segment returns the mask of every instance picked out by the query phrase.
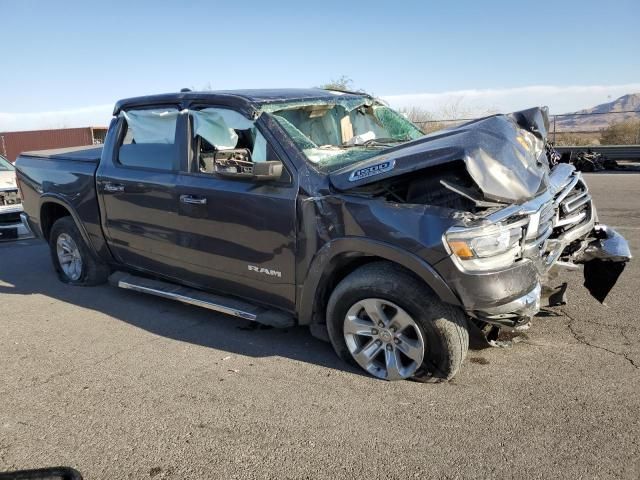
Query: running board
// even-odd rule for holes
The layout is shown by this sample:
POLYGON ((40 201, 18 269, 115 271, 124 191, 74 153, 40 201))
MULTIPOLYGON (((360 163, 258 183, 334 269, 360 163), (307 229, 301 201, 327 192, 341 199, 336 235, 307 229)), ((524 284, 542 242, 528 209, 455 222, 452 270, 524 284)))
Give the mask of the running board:
POLYGON ((114 286, 125 289, 148 294, 193 305, 258 323, 279 328, 290 327, 296 325, 293 317, 279 311, 264 309, 236 299, 221 296, 164 281, 141 277, 123 272, 115 272, 109 278, 109 283, 114 286))

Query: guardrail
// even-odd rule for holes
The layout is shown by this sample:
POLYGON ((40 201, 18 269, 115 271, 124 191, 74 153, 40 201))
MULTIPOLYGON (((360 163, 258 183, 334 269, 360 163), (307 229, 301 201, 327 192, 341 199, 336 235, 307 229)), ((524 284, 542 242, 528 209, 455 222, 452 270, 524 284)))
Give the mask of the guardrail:
POLYGON ((553 148, 559 153, 572 152, 589 151, 601 154, 607 158, 613 160, 640 160, 640 145, 608 145, 606 146, 557 146, 553 148))

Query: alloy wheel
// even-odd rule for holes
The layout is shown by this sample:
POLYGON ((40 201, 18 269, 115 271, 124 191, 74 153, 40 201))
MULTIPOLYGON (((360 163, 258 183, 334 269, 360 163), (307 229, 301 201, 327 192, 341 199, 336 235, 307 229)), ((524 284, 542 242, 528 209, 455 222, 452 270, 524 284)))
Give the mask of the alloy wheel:
POLYGON ((356 302, 348 311, 344 320, 344 336, 346 344, 355 361, 365 370, 376 377, 388 380, 399 380, 412 377, 423 361, 425 350, 425 343, 421 332, 415 320, 403 309, 391 301, 375 298, 368 298, 356 302))
POLYGON ((76 243, 71 236, 66 233, 63 233, 58 236, 56 243, 56 248, 58 260, 61 268, 64 273, 70 280, 75 281, 79 280, 81 276, 83 263, 79 249, 76 243))

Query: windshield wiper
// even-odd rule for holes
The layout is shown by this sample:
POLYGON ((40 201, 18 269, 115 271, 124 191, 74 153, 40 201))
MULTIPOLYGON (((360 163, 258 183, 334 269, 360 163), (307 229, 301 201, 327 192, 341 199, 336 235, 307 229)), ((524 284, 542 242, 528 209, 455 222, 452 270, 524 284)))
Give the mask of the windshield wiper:
POLYGON ((382 146, 390 144, 407 142, 405 141, 409 140, 405 137, 406 138, 379 138, 368 140, 360 144, 366 146, 371 145, 382 145, 382 146))
POLYGON ((408 141, 408 138, 382 138, 370 139, 365 141, 361 143, 357 143, 351 144, 347 142, 344 142, 339 146, 344 148, 361 147, 367 147, 371 146, 375 147, 380 146, 388 146, 392 144, 401 143, 408 141))

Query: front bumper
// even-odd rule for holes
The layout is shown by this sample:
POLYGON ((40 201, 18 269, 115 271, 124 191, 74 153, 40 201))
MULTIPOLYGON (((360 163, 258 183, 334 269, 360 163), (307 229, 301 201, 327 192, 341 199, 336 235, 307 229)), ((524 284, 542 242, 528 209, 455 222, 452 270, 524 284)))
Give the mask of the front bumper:
POLYGON ((486 308, 481 312, 477 312, 476 316, 480 315, 482 319, 490 323, 496 323, 507 326, 516 326, 521 318, 530 318, 536 314, 540 309, 542 288, 540 283, 537 283, 532 290, 521 296, 504 304, 486 308))
POLYGON ((28 238, 33 236, 28 224, 26 214, 24 214, 22 206, 21 205, 11 209, 3 208, 0 212, 0 241, 7 241, 28 238), (14 221, 13 219, 17 213, 19 216, 19 221, 14 221), (10 221, 3 221, 3 217, 11 219, 10 221))
POLYGON ((490 215, 487 220, 498 222, 514 216, 527 216, 528 222, 524 228, 521 256, 511 267, 497 271, 485 272, 469 272, 453 254, 441 267, 447 272, 441 272, 460 299, 467 313, 472 317, 501 326, 516 327, 539 312, 541 300, 541 285, 546 274, 554 265, 572 267, 577 263, 585 263, 585 277, 593 276, 594 265, 598 267, 597 276, 602 278, 601 272, 605 270, 610 278, 603 289, 600 284, 592 288, 585 281, 585 286, 601 302, 613 286, 622 270, 621 265, 631 258, 626 241, 614 231, 597 223, 596 211, 587 187, 580 174, 568 165, 560 164, 551 173, 547 191, 523 205, 512 205, 490 215))

